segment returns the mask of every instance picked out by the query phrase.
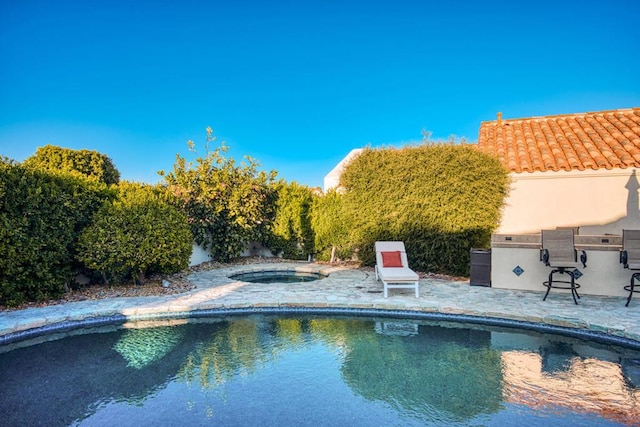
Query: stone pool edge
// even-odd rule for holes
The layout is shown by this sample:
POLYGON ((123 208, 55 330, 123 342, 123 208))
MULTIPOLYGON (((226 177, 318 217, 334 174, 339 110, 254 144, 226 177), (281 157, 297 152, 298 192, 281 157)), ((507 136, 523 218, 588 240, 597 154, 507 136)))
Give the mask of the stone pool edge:
POLYGON ((501 317, 492 317, 472 314, 384 308, 312 307, 297 304, 282 306, 238 307, 199 309, 184 311, 161 311, 127 315, 119 313, 67 319, 5 333, 0 334, 0 347, 46 336, 76 330, 140 322, 225 317, 248 315, 288 315, 292 314, 309 315, 371 317, 468 323, 479 325, 522 329, 544 333, 552 333, 570 337, 587 339, 606 344, 617 345, 640 351, 640 339, 632 338, 604 332, 600 330, 573 326, 531 321, 501 317))
POLYGON ((610 310, 623 302, 615 298, 586 300, 584 306, 575 308, 567 304, 566 297, 558 293, 554 301, 541 304, 541 292, 513 292, 491 288, 470 287, 468 283, 449 282, 426 278, 420 280, 421 296, 417 298, 400 292, 386 299, 381 296, 382 287, 370 271, 312 264, 282 263, 276 269, 321 271, 330 277, 301 286, 281 285, 258 285, 231 280, 228 276, 239 271, 273 268, 275 264, 240 266, 195 273, 188 277, 197 287, 187 293, 158 297, 118 298, 107 300, 87 301, 0 313, 0 346, 44 335, 80 328, 139 321, 260 313, 296 313, 430 319, 524 328, 606 341, 640 349, 639 305, 619 314, 610 310), (578 310, 578 315, 564 311, 568 308, 578 310))

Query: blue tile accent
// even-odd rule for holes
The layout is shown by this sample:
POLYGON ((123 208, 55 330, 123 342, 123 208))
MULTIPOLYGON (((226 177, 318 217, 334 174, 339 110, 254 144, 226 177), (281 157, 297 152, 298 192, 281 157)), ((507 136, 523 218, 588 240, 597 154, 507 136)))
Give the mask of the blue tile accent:
POLYGON ((512 270, 515 275, 519 276, 524 273, 524 269, 518 265, 512 270))
POLYGON ((583 274, 579 269, 575 269, 573 272, 574 279, 579 279, 583 274))

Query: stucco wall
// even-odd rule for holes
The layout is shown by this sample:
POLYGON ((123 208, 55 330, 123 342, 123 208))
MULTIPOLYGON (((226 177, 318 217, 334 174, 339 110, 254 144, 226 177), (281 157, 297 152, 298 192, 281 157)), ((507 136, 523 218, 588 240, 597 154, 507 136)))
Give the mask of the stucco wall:
MULTIPOLYGON (((248 244, 246 249, 239 255, 242 257, 264 257, 266 258, 278 256, 280 254, 274 254, 267 248, 265 248, 257 242, 253 242, 248 244)), ((190 259, 189 266, 195 266, 207 262, 212 261, 212 258, 208 250, 206 250, 201 246, 194 242, 190 259)))
POLYGON ((558 227, 580 227, 579 234, 621 234, 622 229, 640 228, 640 208, 638 200, 638 191, 640 187, 635 169, 616 169, 614 170, 542 172, 511 174, 512 182, 510 194, 507 199, 498 233, 539 233, 541 229, 554 229, 558 227))
MULTIPOLYGON (((492 287, 508 289, 529 290, 544 292, 546 288, 541 283, 546 281, 551 270, 540 261, 540 248, 497 248, 493 247, 491 257, 491 271, 492 287), (517 265, 524 271, 519 275, 515 274, 514 269, 517 265)), ((583 274, 577 281, 582 287, 578 290, 580 295, 591 295, 628 296, 628 292, 624 290, 624 285, 627 285, 633 272, 623 268, 619 261, 619 251, 611 250, 607 251, 587 250, 588 259, 586 268, 578 267, 583 274)), ((568 280, 566 275, 555 275, 553 280, 568 280)), ((569 293, 569 291, 553 289, 551 293, 569 293)), ((567 295, 568 301, 571 301, 571 297, 567 295)))
POLYGON ((332 189, 338 187, 340 182, 340 178, 346 166, 364 150, 361 147, 356 149, 352 149, 324 178, 324 192, 327 192, 332 189))

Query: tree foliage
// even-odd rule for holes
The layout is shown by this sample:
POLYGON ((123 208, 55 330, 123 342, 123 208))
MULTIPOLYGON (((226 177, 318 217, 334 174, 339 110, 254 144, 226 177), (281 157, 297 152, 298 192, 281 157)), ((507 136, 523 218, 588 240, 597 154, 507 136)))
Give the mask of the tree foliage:
POLYGON ((163 189, 135 183, 121 182, 119 186, 119 197, 113 201, 106 202, 96 214, 91 224, 82 231, 79 240, 79 260, 91 269, 102 272, 104 276, 113 278, 117 282, 131 278, 140 284, 149 273, 172 273, 187 268, 192 247, 192 236, 185 215, 167 202, 163 189))
POLYGON ((270 228, 271 238, 267 245, 276 253, 282 252, 283 258, 296 259, 306 259, 309 254, 314 254, 314 236, 311 224, 311 207, 313 203, 313 194, 311 189, 295 182, 288 183, 280 180, 275 186, 277 197, 275 204, 275 217, 270 228))
MULTIPOLYGON (((195 241, 210 251, 213 259, 224 261, 229 260, 241 253, 248 242, 264 240, 264 233, 273 217, 274 201, 275 194, 271 185, 275 178, 275 172, 267 173, 258 170, 258 163, 249 157, 238 165, 233 159, 224 157, 227 147, 224 143, 210 151, 209 144, 215 141, 211 128, 207 128, 207 143, 205 147, 206 154, 189 162, 178 154, 172 171, 166 174, 160 171, 167 189, 173 195, 176 205, 186 213, 195 241)), ((189 141, 190 150, 195 152, 193 142, 189 141)))
POLYGON ((410 264, 418 270, 468 275, 469 254, 471 247, 485 247, 489 245, 491 232, 499 225, 501 209, 508 190, 508 173, 496 159, 465 145, 443 144, 422 144, 398 149, 366 149, 347 166, 341 178, 341 185, 344 189, 340 218, 345 224, 348 235, 345 240, 336 240, 356 253, 364 264, 371 265, 375 264, 374 244, 375 240, 404 240, 407 248, 410 264))
POLYGON ((349 244, 349 226, 345 209, 344 196, 334 189, 322 196, 314 198, 312 208, 311 222, 314 235, 314 243, 317 259, 325 261, 330 260, 333 248, 336 248, 336 256, 340 258, 350 258, 352 254, 352 248, 349 244))
POLYGON ((76 254, 78 233, 88 224, 94 211, 106 200, 114 196, 112 192, 103 184, 67 175, 54 175, 3 159, 0 163, 0 304, 17 305, 27 301, 40 301, 60 296, 79 267, 74 260, 76 254))
POLYGON ((27 167, 53 173, 69 173, 74 174, 109 185, 119 183, 120 174, 109 157, 96 151, 83 149, 84 150, 75 150, 51 145, 47 145, 43 147, 39 147, 34 155, 26 159, 23 164, 27 167))

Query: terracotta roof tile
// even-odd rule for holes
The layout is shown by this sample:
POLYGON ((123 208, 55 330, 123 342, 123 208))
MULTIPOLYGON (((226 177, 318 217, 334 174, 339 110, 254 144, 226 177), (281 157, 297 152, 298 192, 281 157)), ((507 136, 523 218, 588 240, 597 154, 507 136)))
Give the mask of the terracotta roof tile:
POLYGON ((500 119, 481 123, 478 141, 478 148, 486 152, 497 156, 509 171, 520 172, 625 168, 630 167, 640 167, 640 107, 607 111, 515 119, 500 119))

